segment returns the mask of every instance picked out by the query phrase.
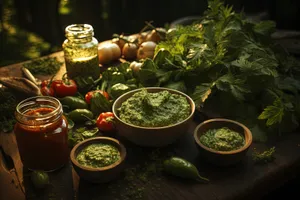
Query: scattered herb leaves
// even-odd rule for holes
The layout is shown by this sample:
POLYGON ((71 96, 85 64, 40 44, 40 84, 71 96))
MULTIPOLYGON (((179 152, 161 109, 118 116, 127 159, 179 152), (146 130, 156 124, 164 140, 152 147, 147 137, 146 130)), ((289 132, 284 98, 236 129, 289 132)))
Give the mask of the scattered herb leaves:
POLYGON ((272 161, 275 159, 274 155, 275 151, 275 147, 271 147, 271 148, 262 152, 258 152, 255 150, 252 156, 253 159, 255 163, 267 163, 272 161))
POLYGON ((45 58, 40 58, 33 60, 29 62, 24 63, 23 66, 27 68, 33 75, 54 75, 60 68, 62 64, 62 62, 59 62, 56 57, 43 57, 45 58))

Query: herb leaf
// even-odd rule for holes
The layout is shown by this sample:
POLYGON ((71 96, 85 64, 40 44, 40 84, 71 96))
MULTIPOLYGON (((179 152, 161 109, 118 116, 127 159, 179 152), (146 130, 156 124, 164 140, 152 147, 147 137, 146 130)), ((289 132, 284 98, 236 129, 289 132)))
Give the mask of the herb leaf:
POLYGON ((274 125, 272 124, 280 123, 282 120, 284 113, 284 105, 280 99, 278 98, 277 98, 272 105, 267 106, 264 110, 258 117, 258 119, 267 119, 266 125, 269 126, 274 125))

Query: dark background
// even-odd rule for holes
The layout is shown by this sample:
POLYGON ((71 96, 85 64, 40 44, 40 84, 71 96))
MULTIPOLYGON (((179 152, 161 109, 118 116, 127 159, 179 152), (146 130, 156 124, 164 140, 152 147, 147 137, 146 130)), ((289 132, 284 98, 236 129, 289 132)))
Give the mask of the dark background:
MULTIPOLYGON (((22 61, 48 54, 61 49, 61 45, 64 39, 64 30, 67 25, 77 23, 87 23, 93 25, 95 32, 95 37, 100 41, 111 39, 113 33, 119 33, 130 34, 138 32, 144 27, 146 21, 153 21, 154 26, 161 27, 166 26, 175 20, 189 16, 200 16, 207 7, 207 0, 93 0, 0 0, 0 14, 1 18, 0 31, 0 66, 22 61)), ((267 18, 275 20, 279 29, 288 29, 299 30, 300 18, 300 0, 227 0, 226 3, 233 5, 234 9, 238 12, 242 10, 247 14, 251 15, 263 12, 267 13, 267 18)))

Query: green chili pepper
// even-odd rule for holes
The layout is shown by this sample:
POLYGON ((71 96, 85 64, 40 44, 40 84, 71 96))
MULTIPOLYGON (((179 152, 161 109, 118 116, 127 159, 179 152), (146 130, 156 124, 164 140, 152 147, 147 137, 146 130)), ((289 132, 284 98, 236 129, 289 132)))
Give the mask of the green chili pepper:
POLYGON ((207 182, 210 180, 199 175, 199 173, 196 167, 191 163, 184 159, 177 157, 171 157, 171 158, 164 161, 163 165, 165 172, 169 173, 169 174, 183 178, 192 179, 203 182, 207 182))
POLYGON ((94 116, 92 112, 90 110, 86 109, 75 109, 70 112, 65 114, 65 115, 73 121, 76 122, 84 122, 90 120, 92 120, 94 116))
POLYGON ((68 107, 68 109, 72 110, 77 109, 86 109, 88 108, 88 104, 82 99, 77 97, 69 96, 65 96, 67 97, 61 98, 59 99, 61 103, 62 104, 68 107))
POLYGON ((49 177, 47 173, 42 171, 33 171, 31 174, 31 180, 33 184, 36 188, 42 189, 46 187, 49 183, 49 177))

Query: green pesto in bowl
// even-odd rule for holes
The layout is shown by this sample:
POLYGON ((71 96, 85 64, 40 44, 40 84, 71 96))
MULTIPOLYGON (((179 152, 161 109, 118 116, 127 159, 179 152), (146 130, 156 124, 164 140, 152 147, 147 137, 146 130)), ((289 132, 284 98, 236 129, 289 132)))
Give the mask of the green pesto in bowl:
POLYGON ((80 164, 87 167, 98 168, 105 167, 113 164, 122 158, 118 149, 118 148, 113 145, 107 144, 98 143, 96 144, 91 144, 86 147, 80 151, 76 157, 76 159, 79 163, 80 164))
POLYGON ((245 139, 241 134, 226 127, 222 127, 224 128, 214 129, 210 129, 203 134, 201 135, 199 139, 202 144, 214 150, 221 151, 229 151, 236 150, 242 148, 245 144, 245 139))
POLYGON ((121 120, 129 124, 144 127, 162 127, 175 124, 180 122, 188 118, 191 112, 191 107, 188 101, 184 96, 177 94, 173 94, 166 90, 164 91, 151 93, 144 89, 136 93, 125 101, 118 110, 118 115, 121 120))

